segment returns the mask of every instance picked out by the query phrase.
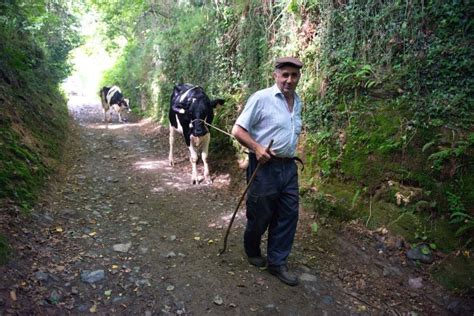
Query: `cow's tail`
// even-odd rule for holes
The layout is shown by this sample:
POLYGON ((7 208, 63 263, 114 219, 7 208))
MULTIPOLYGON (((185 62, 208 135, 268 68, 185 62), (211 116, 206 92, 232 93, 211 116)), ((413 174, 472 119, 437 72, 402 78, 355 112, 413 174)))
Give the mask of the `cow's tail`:
POLYGON ((105 95, 106 87, 103 87, 103 88, 99 90, 99 95, 101 99, 105 99, 105 95))

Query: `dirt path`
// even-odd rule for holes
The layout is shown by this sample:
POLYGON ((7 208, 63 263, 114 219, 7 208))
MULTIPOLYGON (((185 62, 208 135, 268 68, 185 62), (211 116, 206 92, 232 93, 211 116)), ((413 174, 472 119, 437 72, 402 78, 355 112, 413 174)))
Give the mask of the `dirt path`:
POLYGON ((176 167, 168 167, 168 130, 148 121, 110 124, 107 130, 101 120, 102 116, 98 105, 85 105, 78 99, 79 104, 72 104, 71 113, 78 124, 71 139, 62 176, 33 211, 34 216, 28 221, 15 215, 9 220, 8 229, 14 232, 14 243, 18 250, 11 262, 0 270, 0 314, 77 314, 212 315, 337 315, 422 313, 431 314, 465 313, 464 302, 451 297, 430 281, 426 273, 407 263, 400 249, 389 247, 389 239, 383 235, 364 231, 357 223, 341 228, 322 227, 317 237, 311 236, 310 226, 312 215, 302 211, 297 238, 289 264, 299 275, 302 284, 296 287, 288 287, 264 270, 253 267, 246 262, 242 247, 244 218, 243 207, 237 218, 229 238, 228 253, 217 257, 229 219, 243 188, 243 172, 224 168, 221 163, 211 159, 212 185, 191 185, 187 150, 181 141, 176 167))

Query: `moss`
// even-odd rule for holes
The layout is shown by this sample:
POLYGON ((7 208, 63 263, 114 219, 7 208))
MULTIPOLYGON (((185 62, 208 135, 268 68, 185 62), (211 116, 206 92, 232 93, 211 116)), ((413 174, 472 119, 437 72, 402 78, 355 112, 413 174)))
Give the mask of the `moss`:
POLYGON ((400 114, 392 110, 390 104, 385 104, 381 103, 378 108, 369 114, 355 116, 351 121, 351 125, 346 131, 347 142, 344 148, 341 160, 340 169, 345 176, 356 180, 369 186, 377 185, 385 176, 385 172, 400 173, 400 166, 394 162, 394 155, 400 151, 401 143, 399 132, 400 128, 400 114))
POLYGON ((405 208, 399 207, 394 203, 382 201, 370 201, 364 193, 364 189, 351 184, 344 183, 336 181, 331 181, 331 183, 318 184, 318 192, 307 192, 303 190, 303 204, 307 210, 311 210, 325 217, 334 217, 344 221, 359 218, 368 224, 369 229, 375 229, 383 226, 388 228, 392 233, 402 236, 410 243, 418 243, 422 241, 427 241, 435 244, 439 250, 449 252, 460 247, 462 242, 454 233, 455 228, 448 222, 448 219, 440 217, 432 218, 431 214, 424 212, 420 212, 416 210, 416 205, 411 205, 405 208))
POLYGON ((40 87, 40 91, 23 91, 22 95, 26 93, 32 96, 27 100, 14 96, 18 95, 12 86, 0 85, 2 93, 6 106, 1 118, 0 133, 0 198, 8 198, 16 202, 24 208, 28 208, 34 203, 39 189, 44 179, 53 168, 52 162, 60 157, 67 129, 68 115, 64 100, 54 87, 46 85, 40 87))
POLYGON ((358 196, 357 194, 356 196, 357 188, 355 187, 334 182, 332 183, 326 183, 319 188, 320 192, 304 194, 303 203, 307 209, 312 210, 323 216, 329 216, 338 218, 344 221, 350 220, 358 217, 359 213, 358 206, 354 198, 358 196), (326 194, 323 192, 331 192, 331 194, 326 194))
POLYGON ((474 260, 468 256, 453 256, 449 257, 440 264, 435 266, 435 267, 431 272, 432 276, 440 283, 449 289, 456 292, 473 295, 474 291, 474 274, 471 272, 474 271, 474 260))
POLYGON ((49 170, 44 166, 38 153, 34 152, 21 143, 21 137, 12 131, 2 129, 1 134, 2 150, 0 154, 0 184, 1 190, 0 197, 9 197, 26 202, 27 204, 35 198, 34 190, 40 183, 49 170))

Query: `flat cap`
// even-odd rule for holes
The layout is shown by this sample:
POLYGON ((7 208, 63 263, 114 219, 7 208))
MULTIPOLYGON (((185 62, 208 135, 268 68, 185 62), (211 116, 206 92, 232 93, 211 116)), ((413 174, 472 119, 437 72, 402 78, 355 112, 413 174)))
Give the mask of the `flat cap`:
POLYGON ((303 67, 303 63, 298 59, 294 57, 281 57, 275 60, 275 68, 280 68, 284 66, 291 66, 295 67, 299 69, 303 67))

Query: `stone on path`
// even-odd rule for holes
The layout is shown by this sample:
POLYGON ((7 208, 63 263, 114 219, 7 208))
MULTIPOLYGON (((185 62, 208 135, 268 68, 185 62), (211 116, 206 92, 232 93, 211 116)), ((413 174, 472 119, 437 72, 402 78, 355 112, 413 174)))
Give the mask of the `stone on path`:
POLYGON ((317 281, 317 277, 314 275, 308 273, 304 273, 300 275, 299 279, 302 281, 312 282, 316 282, 317 281))
POLYGON ((411 288, 418 289, 423 287, 422 280, 421 276, 416 278, 409 278, 409 282, 408 280, 409 286, 411 288))
POLYGON ((114 251, 119 252, 127 253, 131 247, 132 245, 132 243, 130 242, 123 244, 117 244, 113 245, 113 247, 114 251))
POLYGON ((97 270, 93 271, 89 270, 83 270, 81 274, 81 279, 83 282, 90 283, 94 283, 102 280, 105 278, 105 274, 104 270, 97 270))

